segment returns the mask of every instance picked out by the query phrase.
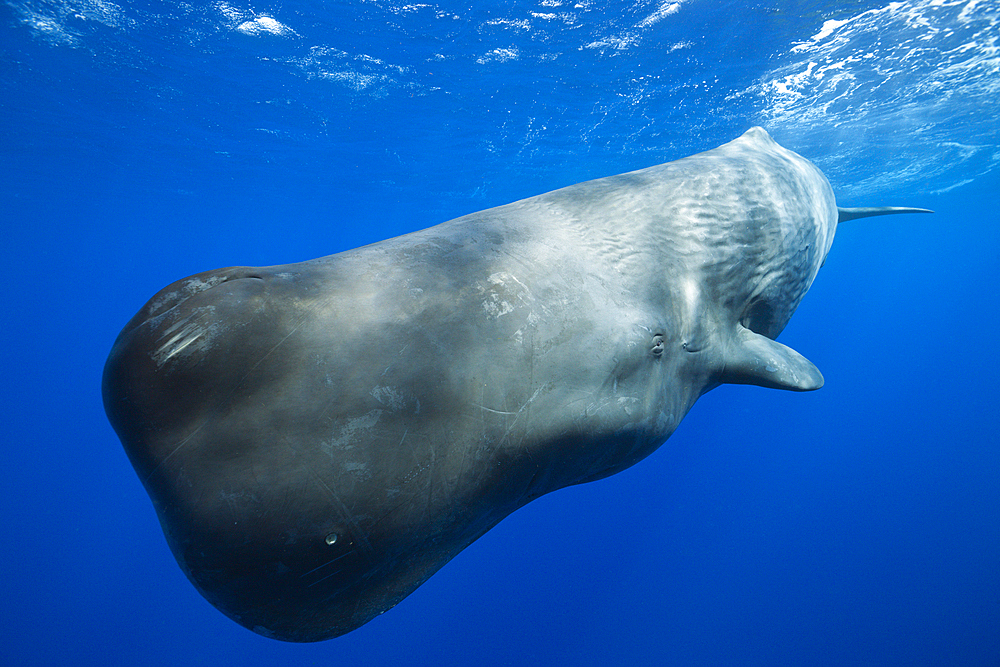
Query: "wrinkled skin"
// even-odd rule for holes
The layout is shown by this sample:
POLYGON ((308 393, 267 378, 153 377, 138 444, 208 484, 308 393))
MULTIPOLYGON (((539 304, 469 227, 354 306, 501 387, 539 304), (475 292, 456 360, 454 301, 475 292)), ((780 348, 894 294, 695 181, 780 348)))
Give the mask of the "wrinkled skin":
POLYGON ((170 547, 187 576, 210 602, 248 629, 287 641, 315 641, 347 633, 398 603, 445 563, 511 512, 547 492, 610 475, 636 463, 664 442, 700 395, 724 381, 796 390, 818 389, 823 377, 806 359, 775 341, 812 282, 832 243, 839 213, 828 181, 809 161, 777 145, 762 129, 755 128, 729 144, 682 160, 573 186, 443 223, 432 228, 324 258, 284 266, 220 269, 178 281, 158 293, 123 329, 106 363, 103 388, 107 413, 155 506, 170 547))

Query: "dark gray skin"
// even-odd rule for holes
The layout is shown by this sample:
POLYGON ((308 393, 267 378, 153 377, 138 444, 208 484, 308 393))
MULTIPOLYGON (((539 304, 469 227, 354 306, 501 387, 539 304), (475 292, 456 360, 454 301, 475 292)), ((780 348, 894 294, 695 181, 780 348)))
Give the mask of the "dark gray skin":
POLYGON ((514 510, 549 491, 611 475, 638 462, 664 442, 700 395, 721 383, 745 383, 802 391, 822 386, 820 371, 799 354, 773 340, 785 326, 827 256, 839 218, 885 213, 890 209, 837 209, 828 181, 810 162, 780 147, 759 127, 717 149, 648 169, 576 185, 354 250, 302 263, 262 268, 234 267, 195 275, 162 289, 123 329, 107 361, 102 385, 107 413, 152 500, 171 549, 187 576, 209 601, 233 619, 260 634, 288 641, 315 641, 343 635, 397 604, 449 560, 514 510))

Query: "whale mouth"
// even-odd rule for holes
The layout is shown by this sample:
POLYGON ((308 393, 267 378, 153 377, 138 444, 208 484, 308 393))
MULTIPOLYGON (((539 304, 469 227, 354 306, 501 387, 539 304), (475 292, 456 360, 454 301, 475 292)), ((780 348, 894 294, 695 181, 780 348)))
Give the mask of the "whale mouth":
POLYGON ((763 297, 759 297, 752 301, 747 307, 739 320, 740 325, 753 332, 774 340, 781 333, 788 321, 781 321, 778 311, 773 302, 763 297))

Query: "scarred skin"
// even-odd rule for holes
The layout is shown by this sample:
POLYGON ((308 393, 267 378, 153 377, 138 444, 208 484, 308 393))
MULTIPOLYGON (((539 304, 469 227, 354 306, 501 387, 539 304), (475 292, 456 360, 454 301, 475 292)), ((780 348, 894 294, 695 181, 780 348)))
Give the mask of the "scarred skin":
POLYGON ((725 381, 807 391, 823 385, 818 369, 794 351, 774 342, 812 282, 830 249, 839 216, 832 190, 819 170, 756 127, 727 145, 674 162, 573 186, 456 219, 432 228, 324 258, 284 266, 223 268, 178 281, 161 291, 124 327, 107 360, 103 383, 105 409, 158 513, 167 541, 184 572, 211 604, 257 633, 289 641, 315 641, 343 635, 397 604, 445 563, 511 512, 547 492, 610 475, 636 463, 664 442, 700 395, 725 381))

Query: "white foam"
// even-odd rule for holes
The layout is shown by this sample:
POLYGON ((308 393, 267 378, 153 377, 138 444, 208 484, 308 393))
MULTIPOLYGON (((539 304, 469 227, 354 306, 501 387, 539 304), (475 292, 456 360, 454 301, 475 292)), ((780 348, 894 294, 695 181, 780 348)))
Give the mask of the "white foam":
POLYGON ((637 24, 640 29, 648 28, 668 16, 677 13, 680 9, 682 3, 679 1, 670 1, 666 2, 661 2, 659 6, 652 13, 637 24))
POLYGON ((22 23, 26 25, 36 37, 52 44, 76 47, 84 46, 83 36, 88 24, 96 23, 117 30, 125 30, 135 27, 137 21, 128 15, 122 7, 109 0, 66 0, 62 2, 33 2, 29 0, 20 3, 10 2, 9 4, 20 17, 22 23))
POLYGON ((505 62, 518 59, 520 54, 516 46, 512 46, 505 48, 497 48, 490 51, 477 59, 476 63, 483 64, 491 62, 505 62))
POLYGON ((255 36, 268 34, 286 37, 297 36, 297 33, 289 27, 266 15, 260 15, 249 21, 245 21, 239 24, 235 29, 244 34, 255 36))
POLYGON ((827 20, 811 38, 792 44, 778 59, 779 64, 749 91, 763 102, 758 121, 787 144, 794 144, 820 164, 841 193, 861 187, 849 177, 875 161, 893 173, 876 185, 893 188, 934 178, 945 180, 934 184, 947 190, 947 178, 967 180, 968 170, 981 174, 997 166, 987 155, 1000 152, 1000 128, 994 120, 1000 111, 1000 6, 974 0, 913 0, 896 2, 841 20, 827 20), (985 152, 947 151, 947 168, 921 160, 956 135, 971 137, 974 143, 989 147, 985 152), (963 114, 965 122, 956 122, 956 114, 963 114))
POLYGON ((582 47, 589 49, 603 49, 609 47, 617 51, 624 51, 638 46, 650 29, 667 17, 676 13, 680 10, 683 2, 680 0, 661 1, 652 12, 631 26, 587 43, 582 47))
POLYGON ((350 54, 342 50, 326 46, 313 46, 307 56, 275 58, 274 60, 287 65, 310 78, 333 82, 344 86, 356 92, 363 92, 374 97, 383 97, 388 89, 401 85, 397 78, 408 73, 407 68, 391 64, 365 54, 350 54))

